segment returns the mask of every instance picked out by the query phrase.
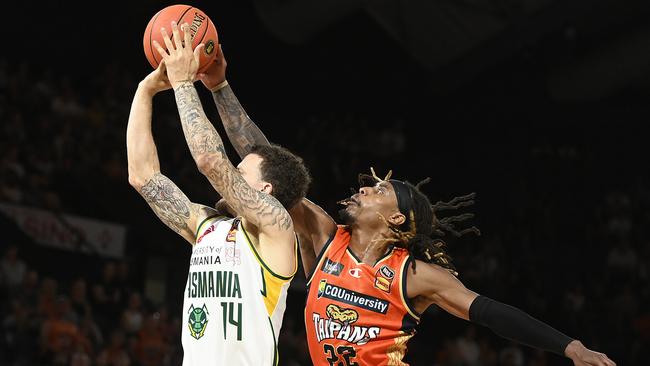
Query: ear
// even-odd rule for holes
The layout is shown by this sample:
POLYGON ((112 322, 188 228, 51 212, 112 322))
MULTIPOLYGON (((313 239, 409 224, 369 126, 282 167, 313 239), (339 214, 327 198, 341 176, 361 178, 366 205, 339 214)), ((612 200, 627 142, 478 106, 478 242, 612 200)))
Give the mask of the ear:
POLYGON ((406 220, 406 219, 405 215, 398 211, 398 212, 393 213, 388 219, 389 222, 393 225, 397 226, 401 226, 406 220))
POLYGON ((261 191, 267 194, 272 194, 273 187, 271 183, 265 182, 263 182, 262 185, 261 191))

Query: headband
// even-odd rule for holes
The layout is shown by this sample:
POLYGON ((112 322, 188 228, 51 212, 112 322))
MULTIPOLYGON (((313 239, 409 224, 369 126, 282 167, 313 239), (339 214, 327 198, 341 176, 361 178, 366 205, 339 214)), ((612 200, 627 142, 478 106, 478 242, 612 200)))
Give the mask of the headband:
POLYGON ((403 225, 408 225, 410 222, 410 216, 413 209, 414 202, 412 192, 406 183, 395 179, 388 180, 392 185, 394 189, 396 195, 399 211, 407 217, 403 225))

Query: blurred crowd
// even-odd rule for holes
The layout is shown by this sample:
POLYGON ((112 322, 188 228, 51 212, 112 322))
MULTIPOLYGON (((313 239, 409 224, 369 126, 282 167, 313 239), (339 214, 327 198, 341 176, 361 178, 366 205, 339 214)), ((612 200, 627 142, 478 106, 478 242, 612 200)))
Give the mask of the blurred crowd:
MULTIPOLYGON (((650 236, 644 229, 650 225, 650 182, 644 174, 617 185, 605 184, 616 179, 598 174, 598 160, 584 155, 589 151, 551 143, 531 146, 524 158, 537 163, 511 170, 515 182, 475 210, 482 238, 460 238, 449 245, 462 281, 474 291, 518 307, 584 343, 588 347, 606 353, 620 365, 650 365, 650 236), (583 181, 553 185, 578 165, 584 174, 583 181)), ((165 239, 171 236, 128 185, 125 144, 126 121, 137 79, 112 64, 91 78, 58 75, 54 70, 38 69, 27 63, 9 64, 0 60, 0 118, 3 122, 0 138, 0 201, 118 222, 128 226, 130 231, 142 231, 165 239)), ((26 237, 17 235, 0 238, 2 257, 0 264, 0 365, 181 365, 182 353, 180 342, 180 288, 169 288, 167 301, 155 302, 144 294, 145 279, 133 270, 146 253, 140 246, 147 235, 132 235, 124 260, 89 258, 91 265, 77 266, 66 253, 45 252, 26 237), (60 261, 61 271, 52 271, 45 261, 60 261)), ((287 128, 291 136, 269 133, 270 140, 286 145, 305 159, 315 179, 310 192, 330 214, 337 212, 335 202, 347 195, 357 174, 379 160, 385 169, 402 165, 416 154, 409 146, 408 120, 397 114, 380 117, 381 113, 332 110, 314 113, 287 128)), ((408 362, 425 366, 535 366, 568 365, 568 360, 511 342, 433 307, 424 314, 418 334, 409 342, 408 362)), ((163 169, 192 200, 208 204, 217 200, 192 164, 182 138, 172 97, 162 95, 154 113, 154 132, 163 169)), ((280 340, 280 365, 309 365, 303 328, 304 278, 301 273, 292 284, 280 340)), ((190 255, 180 240, 155 245, 190 255)), ((213 122, 218 120, 208 98, 204 105, 213 122)), ((184 284, 185 275, 171 271, 167 275, 181 277, 169 282, 184 284)), ((401 169, 418 177, 421 158, 415 168, 401 169)), ((3 219, 4 232, 12 231, 10 220, 3 219)), ((442 183, 434 187, 462 195, 442 183)))

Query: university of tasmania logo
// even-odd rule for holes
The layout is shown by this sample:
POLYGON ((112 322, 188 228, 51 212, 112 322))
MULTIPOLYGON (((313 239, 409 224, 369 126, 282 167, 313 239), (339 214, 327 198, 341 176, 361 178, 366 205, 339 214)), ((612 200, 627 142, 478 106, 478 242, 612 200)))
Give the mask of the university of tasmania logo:
POLYGON ((209 313, 205 303, 202 308, 195 308, 192 304, 188 312, 189 314, 188 326, 192 337, 198 340, 204 335, 207 326, 209 313))

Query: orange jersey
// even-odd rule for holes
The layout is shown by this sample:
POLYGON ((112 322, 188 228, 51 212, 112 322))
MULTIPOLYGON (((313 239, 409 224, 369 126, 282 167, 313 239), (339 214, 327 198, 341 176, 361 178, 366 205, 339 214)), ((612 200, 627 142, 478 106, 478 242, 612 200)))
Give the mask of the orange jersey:
POLYGON ((402 361, 406 351, 406 343, 415 333, 415 328, 419 322, 419 316, 410 306, 404 294, 407 267, 410 261, 409 253, 405 249, 394 247, 374 265, 361 263, 348 248, 350 235, 345 227, 339 226, 334 238, 323 250, 310 280, 305 312, 306 331, 311 359, 315 366, 347 366, 408 365, 402 361))

